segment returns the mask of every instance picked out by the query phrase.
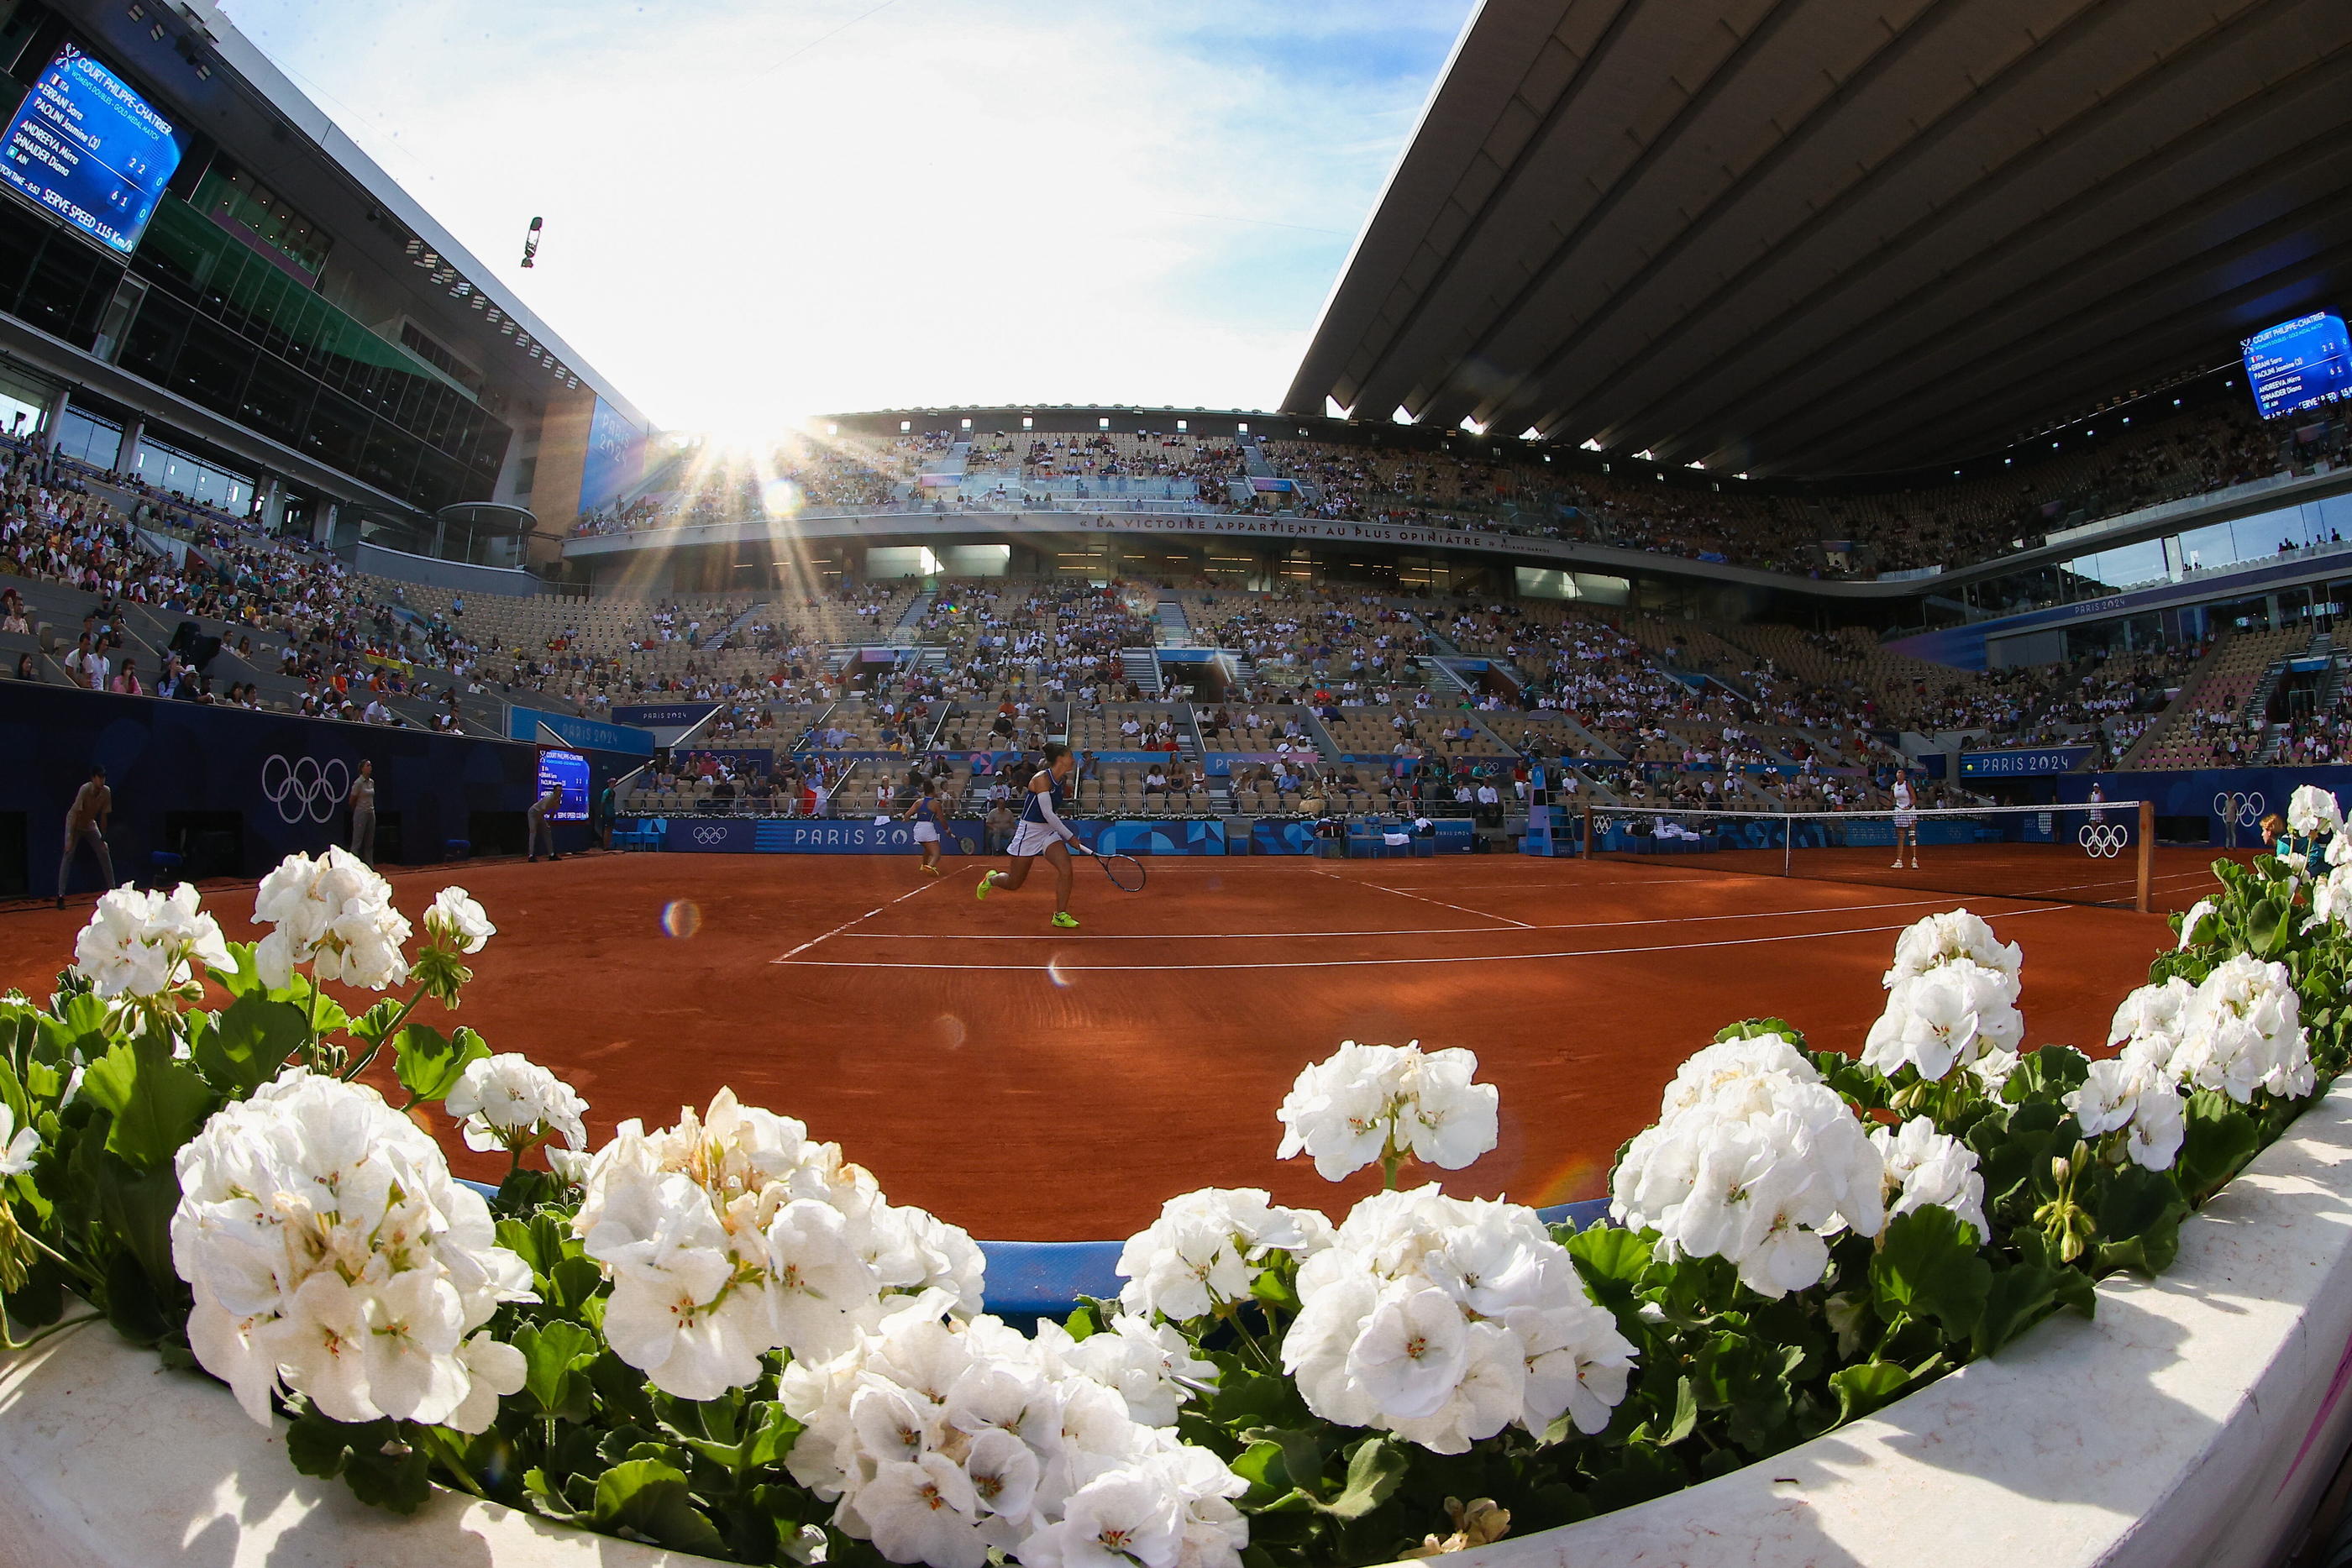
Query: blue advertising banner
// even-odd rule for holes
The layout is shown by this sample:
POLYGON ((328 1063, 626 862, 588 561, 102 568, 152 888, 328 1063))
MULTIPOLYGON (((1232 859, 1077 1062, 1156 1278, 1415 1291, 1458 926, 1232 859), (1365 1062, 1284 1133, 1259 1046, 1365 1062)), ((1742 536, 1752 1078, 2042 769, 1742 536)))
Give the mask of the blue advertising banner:
MULTIPOLYGON (((713 817, 655 819, 664 850, 687 852, 884 854, 918 853, 911 823, 894 818, 883 824, 869 819, 767 819, 713 817)), ((1224 855, 1228 851, 1223 822, 1217 821, 1112 821, 1066 819, 1085 846, 1097 852, 1170 856, 1224 855)), ((987 836, 983 823, 967 820, 951 822, 942 836, 944 852, 971 854, 984 852, 987 836)))
POLYGON ((599 397, 594 402, 583 469, 579 510, 594 511, 620 498, 643 475, 646 434, 599 397))
POLYGON ((1964 779, 2011 778, 2069 773, 2093 754, 2093 747, 2074 746, 1961 753, 1958 775, 1964 779))
POLYGON ((1224 822, 1215 820, 1192 821, 1072 821, 1083 843, 1098 853, 1122 853, 1131 855, 1223 855, 1228 853, 1224 822))
POLYGON ((611 718, 618 724, 646 728, 689 726, 699 722, 718 710, 717 703, 620 706, 611 709, 611 718))
POLYGON ((655 748, 651 733, 627 727, 519 706, 509 708, 509 736, 518 740, 541 741, 540 726, 544 726, 567 745, 628 755, 651 757, 655 748))
MULTIPOLYGON (((153 874, 152 852, 194 852, 200 834, 234 862, 227 873, 255 876, 297 851, 313 853, 350 840, 349 790, 361 761, 373 762, 377 791, 379 852, 398 864, 438 863, 450 840, 488 848, 498 829, 480 819, 491 813, 505 821, 520 852, 522 814, 532 795, 538 750, 526 745, 9 682, 0 684, 0 753, 12 760, 0 773, 0 814, 21 813, 30 892, 54 894, 65 811, 93 766, 105 766, 115 808, 107 834, 117 881, 153 874)), ((75 870, 74 890, 96 892, 99 867, 86 852, 75 870)))
POLYGON ((172 125, 117 76, 69 43, 55 57, 24 98, 0 140, 0 181, 81 234, 123 256, 131 255, 183 154, 172 125))
MULTIPOLYGON (((918 854, 911 823, 896 819, 880 825, 869 819, 767 819, 713 817, 650 819, 658 825, 662 848, 670 852, 740 853, 918 854)), ((985 845, 985 828, 976 821, 952 821, 941 837, 943 853, 979 853, 985 845)))
POLYGON ((1312 822, 1304 821, 1259 820, 1251 826, 1250 853, 1259 855, 1305 855, 1313 853, 1315 840, 1312 822))
POLYGON ((2109 773, 2076 776, 2059 781, 2058 792, 2063 803, 2086 803, 2091 784, 2098 782, 2105 800, 2142 800, 2153 801, 2161 830, 2165 820, 2204 819, 2210 844, 2260 845, 2262 817, 2274 812, 2283 816, 2295 787, 2311 784, 2335 793, 2345 804, 2352 805, 2352 766, 2333 765, 2304 768, 2212 768, 2184 771, 2109 773))

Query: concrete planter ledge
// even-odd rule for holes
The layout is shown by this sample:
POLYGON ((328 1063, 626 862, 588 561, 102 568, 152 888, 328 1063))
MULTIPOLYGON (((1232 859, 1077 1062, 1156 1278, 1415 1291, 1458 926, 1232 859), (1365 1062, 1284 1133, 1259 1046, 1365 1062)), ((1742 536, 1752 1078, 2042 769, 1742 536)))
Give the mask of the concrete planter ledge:
MULTIPOLYGON (((2273 1560, 2326 1482, 2352 1405, 2352 1080, 2347 1080, 2184 1228, 2179 1262, 2158 1281, 2115 1276, 2101 1286, 2097 1318, 2049 1321, 1992 1361, 1974 1364, 1869 1418, 1728 1477, 1606 1517, 1461 1554, 1456 1568, 1954 1568, 2030 1563, 2041 1568, 2259 1568, 2273 1560)), ((144 1568, 165 1562, 205 1568, 685 1568, 705 1561, 565 1529, 514 1511, 442 1492, 406 1520, 359 1505, 342 1486, 299 1476, 285 1457, 282 1434, 247 1420, 225 1390, 196 1375, 173 1373, 98 1324, 60 1334, 0 1370, 0 1560, 60 1568, 144 1568)))

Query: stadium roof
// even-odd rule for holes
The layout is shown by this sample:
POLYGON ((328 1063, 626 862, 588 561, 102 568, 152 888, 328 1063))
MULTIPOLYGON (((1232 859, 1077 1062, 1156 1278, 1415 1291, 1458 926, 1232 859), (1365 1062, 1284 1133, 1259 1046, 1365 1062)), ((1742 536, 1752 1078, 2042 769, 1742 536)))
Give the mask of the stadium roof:
POLYGON ((1486 0, 1465 32, 1328 304, 1284 407, 1319 414, 1328 399, 1367 422, 1406 408, 1415 421, 1544 436, 1715 468, 1798 475, 1904 470, 1994 449, 2129 387, 2196 362, 2223 363, 2253 329, 2352 298, 2352 4, 2315 0, 1486 0))

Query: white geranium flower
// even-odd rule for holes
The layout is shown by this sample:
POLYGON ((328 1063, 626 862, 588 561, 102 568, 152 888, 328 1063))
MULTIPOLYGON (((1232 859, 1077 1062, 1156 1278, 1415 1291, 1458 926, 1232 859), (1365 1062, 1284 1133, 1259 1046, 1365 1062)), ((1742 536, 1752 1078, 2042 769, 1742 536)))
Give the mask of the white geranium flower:
POLYGON ((2340 832, 2344 824, 2337 799, 2333 793, 2315 785, 2305 784, 2293 790, 2286 815, 2287 825, 2291 833, 2300 838, 2314 839, 2340 832))
POLYGON ((13 1110, 4 1102, 0 1102, 0 1177, 20 1175, 29 1170, 38 1151, 40 1141, 37 1131, 29 1126, 20 1129, 16 1128, 13 1110))
POLYGON ((529 1268, 495 1240, 495 1225, 481 1197, 452 1180, 437 1145, 368 1088, 296 1070, 216 1113, 174 1159, 183 1195, 170 1226, 174 1267, 194 1293, 189 1336, 199 1363, 228 1382, 249 1415, 267 1424, 271 1391, 282 1383, 338 1421, 364 1422, 387 1416, 432 1424, 489 1421, 499 1394, 520 1387, 520 1355, 478 1333, 502 1301, 532 1300, 529 1268))
MULTIPOLYGON (((1827 1268, 1827 1237, 1847 1228, 1874 1237, 1884 1219, 1884 1164, 1853 1111, 1784 1039, 1769 1036, 1710 1045, 1687 1061, 1663 1095, 1661 1120, 1630 1142, 1612 1177, 1612 1216, 1631 1228, 1654 1228, 1671 1255, 1721 1256, 1738 1265, 1743 1282, 1762 1294, 1777 1297, 1816 1282, 1827 1268)), ((1939 969, 1898 984, 1898 989, 1932 981, 1939 969)))
POLYGON ((1246 1300, 1268 1252, 1277 1249, 1303 1257, 1328 1242, 1332 1227, 1321 1214, 1276 1207, 1263 1189, 1203 1189, 1168 1200, 1154 1224, 1127 1240, 1116 1268, 1128 1281, 1119 1297, 1127 1312, 1185 1322, 1210 1314, 1219 1305, 1246 1300))
MULTIPOLYGON (((1113 1568, 1237 1568, 1246 1524, 1232 1503, 1247 1487, 1209 1451, 1181 1445, 1171 1428, 1143 1424, 1099 1375, 1128 1389, 1214 1369, 1192 1359, 1180 1336, 1129 1316, 1079 1343, 1050 1323, 1033 1341, 985 1315, 964 1322, 946 1315, 955 1302, 944 1291, 893 1299, 841 1354, 822 1361, 793 1359, 782 1374, 781 1401, 804 1428, 785 1461, 798 1481, 835 1506, 833 1523, 896 1560, 975 1568, 995 1550, 1030 1568, 1087 1563, 1113 1568)), ((1155 1388, 1144 1399, 1173 1413, 1175 1398, 1155 1388)))
POLYGON ((168 894, 118 887, 103 894, 76 941, 74 972, 87 980, 100 998, 152 998, 175 989, 195 978, 195 967, 226 967, 232 964, 225 939, 214 917, 201 911, 196 889, 184 882, 168 894))
POLYGON ((574 1230, 614 1285, 605 1327, 615 1353, 667 1392, 699 1400, 757 1380, 761 1354, 782 1346, 802 1361, 835 1355, 879 1318, 887 1299, 941 1289, 966 1312, 981 1305, 982 1260, 967 1234, 918 1209, 892 1207, 866 1172, 844 1161, 836 1145, 813 1142, 801 1123, 740 1103, 723 1089, 700 1117, 687 1111, 677 1126, 650 1134, 632 1119, 588 1162, 574 1230))
POLYGON ((1898 1130, 1880 1125, 1869 1134, 1884 1163, 1888 1191, 1898 1194, 1888 1207, 1889 1218, 1929 1206, 1945 1207, 1973 1228, 1980 1243, 1991 1238, 1982 1207, 1984 1192, 1976 1153, 1956 1138, 1939 1132, 1929 1118, 1917 1117, 1906 1120, 1898 1130))
POLYGON ((452 886, 442 889, 422 919, 429 938, 457 953, 467 954, 479 953, 498 929, 489 920, 482 905, 460 887, 452 886))
POLYGON ((2198 941, 2198 931, 2201 923, 2217 913, 2217 907, 2211 899, 2200 899, 2193 904, 2183 918, 2177 950, 2184 950, 2198 941))
POLYGON ((1917 977, 1945 964, 1966 961, 2000 974, 2011 982, 2011 997, 2021 963, 2021 948, 2016 944, 2000 945, 1987 922, 1963 908, 1923 918, 1903 933, 1897 940, 1895 963, 1883 977, 1883 984, 1891 990, 1903 979, 1917 977))
POLYGON ((1887 1077, 1908 1064, 1925 1080, 1941 1080, 1956 1065, 1968 1066, 1988 1051, 2013 1051, 2021 1040, 2024 1023, 2015 1006, 2016 978, 1964 958, 1948 960, 1921 973, 1895 981, 1885 1011, 1869 1031, 1861 1061, 1887 1077))
POLYGON ((560 1136, 571 1150, 581 1150, 586 1143, 583 1117, 588 1105, 570 1085, 519 1053, 502 1053, 470 1062, 444 1102, 448 1113, 460 1120, 467 1147, 477 1152, 521 1147, 539 1138, 560 1136))
POLYGON ((2065 1097, 2066 1107, 2074 1113, 2085 1136, 2095 1137, 2120 1128, 2128 1128, 2126 1151, 2135 1163, 2157 1171, 2170 1168, 2186 1136, 2183 1100, 2166 1063, 2168 1043, 2161 1036, 2152 1035, 2135 1040, 2118 1057, 2091 1062, 2084 1083, 2065 1097))
POLYGON ((1402 1048, 1345 1042, 1332 1057, 1302 1071, 1276 1115, 1286 1127, 1276 1157, 1308 1154, 1326 1180, 1339 1181, 1364 1166, 1406 1155, 1448 1170, 1464 1168, 1498 1142, 1496 1088, 1471 1082, 1477 1069, 1475 1054, 1460 1048, 1423 1053, 1416 1041, 1402 1048))
POLYGON ((1569 1257, 1528 1208, 1486 1200, 1456 1200, 1428 1187, 1377 1194, 1357 1206, 1325 1247, 1301 1264, 1297 1284, 1302 1307, 1284 1335, 1282 1360, 1313 1413, 1342 1425, 1381 1427, 1439 1453, 1457 1453, 1512 1424, 1539 1434, 1564 1413, 1583 1431, 1599 1432, 1622 1396, 1634 1352, 1609 1315, 1588 1297, 1569 1257))
POLYGON ((1133 1313, 1121 1312, 1085 1341, 1072 1341, 1066 1330, 1049 1322, 1040 1323, 1036 1338, 1049 1363, 1089 1378, 1121 1396, 1134 1419, 1149 1427, 1173 1427, 1181 1406, 1201 1390, 1214 1386, 1218 1374, 1214 1364, 1193 1356, 1191 1343, 1173 1326, 1153 1323, 1133 1313))
POLYGON ((2299 1015, 2299 1000, 2284 966, 2238 954, 2224 961, 2207 977, 2182 1008, 2170 1067, 2175 1075, 2203 1089, 2219 1091, 2243 1104, 2258 1091, 2286 1099, 2310 1094, 2316 1082, 2299 1015))
MULTIPOLYGON (((2330 921, 2352 925, 2352 865, 2334 865, 2326 874, 2315 879, 2312 884, 2313 913, 2302 928, 2307 932, 2319 928, 2330 921)), ((2330 845, 2344 841, 2345 835, 2340 832, 2330 845)))
POLYGON ((330 848, 317 861, 297 852, 265 877, 257 891, 255 921, 276 927, 257 947, 257 965, 265 982, 274 988, 289 985, 295 967, 310 962, 315 978, 380 990, 404 982, 409 969, 402 950, 412 931, 407 920, 391 906, 390 884, 363 862, 340 847, 330 848))

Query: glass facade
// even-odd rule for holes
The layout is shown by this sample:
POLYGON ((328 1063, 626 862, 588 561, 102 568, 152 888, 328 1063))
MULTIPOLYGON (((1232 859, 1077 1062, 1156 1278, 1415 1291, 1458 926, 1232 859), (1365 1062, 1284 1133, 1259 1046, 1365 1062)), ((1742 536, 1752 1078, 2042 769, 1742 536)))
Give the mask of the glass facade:
POLYGON ((378 336, 182 201, 163 199, 131 266, 152 284, 116 356, 124 368, 428 511, 492 494, 511 432, 464 388, 406 350, 378 336))
POLYGON ((2147 588, 2226 576, 2230 571, 2294 558, 2352 549, 2352 496, 2346 494, 2079 556, 2060 562, 1967 585, 1956 596, 1979 616, 2006 615, 2147 588))

